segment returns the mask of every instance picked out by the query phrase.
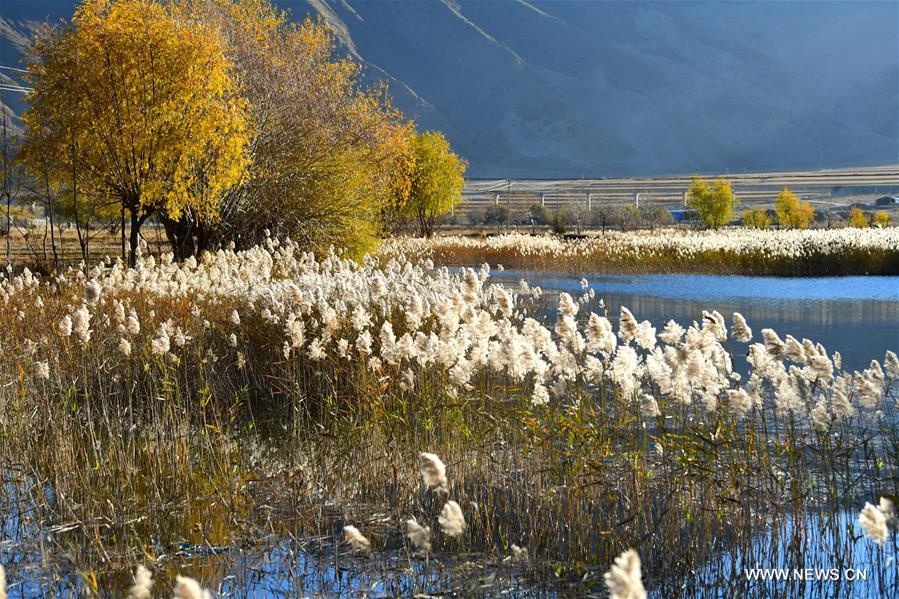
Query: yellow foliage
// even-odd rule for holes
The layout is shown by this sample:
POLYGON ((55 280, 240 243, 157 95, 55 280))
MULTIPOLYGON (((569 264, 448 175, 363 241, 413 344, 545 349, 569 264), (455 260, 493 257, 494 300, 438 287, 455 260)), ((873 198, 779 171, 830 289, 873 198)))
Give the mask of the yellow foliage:
POLYGON ((797 195, 786 187, 778 194, 775 205, 775 209, 779 225, 790 228, 799 229, 806 229, 814 219, 814 210, 809 202, 802 202, 797 195))
POLYGON ((848 226, 854 228, 868 228, 870 224, 868 217, 859 207, 853 207, 850 211, 848 222, 848 226))
POLYGON ((882 228, 886 227, 890 225, 891 221, 889 214, 885 211, 879 211, 874 214, 873 219, 873 223, 875 227, 882 228))
POLYGON ((415 162, 410 195, 406 210, 407 214, 417 220, 420 234, 428 236, 432 234, 437 216, 448 213, 462 198, 460 193, 464 185, 464 173, 467 165, 465 161, 453 153, 445 137, 440 132, 427 132, 416 136, 414 146, 415 162))
POLYGON ((688 206, 696 211, 699 217, 709 228, 716 229, 729 223, 733 217, 735 208, 738 204, 732 189, 730 181, 721 178, 714 180, 711 186, 704 180, 697 175, 694 175, 689 189, 687 202, 688 206))
POLYGON ((76 172, 80 185, 115 195, 132 216, 132 227, 156 211, 177 219, 185 210, 202 219, 215 219, 221 194, 242 179, 248 160, 249 129, 246 103, 238 98, 224 44, 216 29, 173 17, 160 3, 149 0, 87 0, 77 9, 70 26, 38 35, 32 46, 28 77, 34 89, 25 97, 30 105, 23 118, 29 132, 23 156, 31 164, 42 154, 54 157, 54 178, 64 181, 76 172))
POLYGON ((293 24, 267 0, 236 2, 229 0, 180 0, 176 4, 178 14, 216 28, 228 42, 228 53, 236 67, 241 94, 247 99, 256 127, 252 141, 253 157, 246 180, 228 195, 222 208, 223 220, 215 234, 221 239, 238 239, 247 244, 261 240, 266 230, 301 241, 314 249, 326 250, 331 244, 356 256, 373 247, 380 237, 380 219, 386 209, 404 205, 411 186, 413 125, 392 105, 386 87, 360 88, 360 65, 336 51, 336 41, 330 29, 320 21, 307 20, 293 24))
POLYGON ((749 228, 762 229, 767 229, 771 224, 771 219, 766 210, 762 208, 751 210, 743 214, 742 221, 743 225, 749 228))

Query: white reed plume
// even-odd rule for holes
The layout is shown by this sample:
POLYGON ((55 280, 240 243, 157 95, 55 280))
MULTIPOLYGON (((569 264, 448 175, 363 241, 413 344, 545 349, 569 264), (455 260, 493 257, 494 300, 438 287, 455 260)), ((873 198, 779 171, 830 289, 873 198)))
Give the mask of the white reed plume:
POLYGON ((441 531, 448 536, 453 537, 457 537, 461 535, 466 527, 466 523, 460 505, 452 500, 448 500, 444 506, 438 518, 438 521, 441 527, 441 531))
POLYGON ((685 331, 683 327, 673 320, 669 320, 662 332, 658 335, 661 340, 670 345, 674 345, 679 343, 685 331))
POLYGON ((49 364, 47 361, 35 361, 35 377, 41 380, 45 380, 49 379, 50 375, 49 364))
POLYGON ((5 571, 1 563, 0 566, 0 599, 7 599, 7 593, 6 578, 5 571))
POLYGON ((785 343, 784 356, 791 361, 801 364, 805 364, 807 361, 807 355, 804 346, 796 338, 791 335, 787 335, 785 343))
POLYGON ((422 526, 413 518, 406 521, 407 536, 413 546, 418 550, 426 553, 431 550, 430 533, 430 528, 426 526, 422 526))
POLYGON ((136 570, 133 578, 134 582, 129 591, 126 599, 151 599, 153 582, 151 573, 144 565, 139 565, 136 570))
POLYGON ((651 350, 657 345, 656 336, 656 330, 649 321, 644 321, 640 323, 634 336, 635 340, 640 347, 646 350, 651 350))
POLYGON ((347 525, 343 527, 344 536, 344 540, 355 550, 366 554, 370 552, 370 541, 359 531, 357 527, 351 525, 347 525))
POLYGON ((727 330, 723 316, 718 312, 713 310, 710 314, 708 311, 703 311, 703 329, 711 332, 717 340, 722 341, 726 340, 727 336, 727 330))
POLYGON ((448 493, 448 481, 446 475, 446 468, 443 462, 436 454, 425 452, 419 453, 419 468, 422 479, 426 486, 436 492, 448 493))
POLYGON ((96 280, 92 279, 85 285, 84 292, 84 296, 86 301, 91 304, 95 303, 99 298, 102 292, 102 287, 96 280))
POLYGON ((762 329, 762 336, 766 350, 773 356, 779 358, 784 355, 785 345, 776 332, 771 329, 762 329))
POLYGON ((531 397, 531 405, 536 406, 541 406, 549 403, 549 392, 546 386, 541 384, 536 384, 531 397))
POLYGON ((236 311, 238 310, 233 310, 230 316, 230 318, 231 322, 235 325, 240 325, 241 321, 240 314, 236 311))
POLYGON ((153 354, 162 355, 167 354, 171 347, 170 339, 168 333, 168 329, 164 322, 158 330, 158 336, 151 340, 151 350, 153 354))
POLYGON ((639 556, 635 550, 631 549, 626 551, 616 558, 609 572, 604 574, 605 583, 609 591, 610 599, 646 599, 647 595, 642 582, 641 562, 639 556))
POLYGON ((65 315, 59 323, 57 328, 59 332, 62 336, 67 337, 72 334, 73 324, 71 316, 65 315))
POLYGON ((176 328, 175 333, 173 338, 174 342, 177 347, 183 347, 190 339, 190 337, 186 336, 184 332, 180 326, 176 328))
POLYGON ((742 417, 746 415, 752 407, 753 403, 752 399, 745 389, 741 388, 739 389, 732 389, 727 391, 728 400, 735 414, 742 417))
POLYGON ((591 313, 587 326, 587 349, 592 352, 602 352, 608 356, 614 352, 617 342, 611 324, 607 318, 591 313))
POLYGON ((899 359, 894 351, 887 351, 884 358, 883 365, 888 376, 894 379, 899 379, 899 359))
POLYGON ((611 378, 620 386, 623 395, 628 396, 634 392, 637 386, 636 374, 639 366, 638 357, 636 352, 631 346, 625 345, 621 345, 617 350, 611 364, 611 378))
POLYGON ((640 407, 641 413, 644 418, 653 418, 661 415, 661 413, 657 401, 653 395, 646 393, 642 393, 640 397, 640 407))
POLYGON ((633 315, 627 308, 622 306, 620 309, 619 326, 619 331, 618 335, 623 341, 627 341, 635 336, 638 328, 638 323, 636 319, 633 315))
POLYGON ((560 315, 574 317, 578 311, 578 306, 577 304, 568 293, 560 293, 559 304, 558 310, 560 315))
POLYGON ((315 361, 319 361, 323 360, 326 356, 326 354, 319 339, 313 339, 308 346, 307 350, 307 354, 311 360, 315 361))
POLYGON ((743 343, 749 343, 752 339, 752 331, 742 314, 735 312, 733 315, 732 334, 736 340, 743 343))
POLYGON ((197 581, 192 578, 184 576, 177 576, 174 592, 174 599, 211 599, 211 595, 208 590, 203 589, 197 581))
POLYGON ((511 544, 511 551, 512 553, 511 558, 513 562, 528 562, 528 549, 520 547, 515 544, 511 544))
POLYGON ((136 311, 132 308, 127 320, 127 329, 129 333, 133 335, 137 335, 140 331, 140 322, 137 315, 136 311))
POLYGON ((878 507, 867 502, 859 515, 859 522, 867 537, 879 545, 885 542, 889 533, 887 523, 887 515, 878 507))
POLYGON ((72 314, 73 332, 80 338, 83 343, 88 343, 91 336, 90 321, 92 316, 86 306, 82 306, 72 314))
POLYGON ((822 395, 818 399, 814 407, 809 414, 813 427, 819 432, 823 433, 828 431, 831 425, 832 421, 831 415, 826 398, 822 395))
POLYGON ((130 343, 126 338, 121 338, 118 345, 118 349, 123 355, 127 357, 131 355, 132 348, 130 343))

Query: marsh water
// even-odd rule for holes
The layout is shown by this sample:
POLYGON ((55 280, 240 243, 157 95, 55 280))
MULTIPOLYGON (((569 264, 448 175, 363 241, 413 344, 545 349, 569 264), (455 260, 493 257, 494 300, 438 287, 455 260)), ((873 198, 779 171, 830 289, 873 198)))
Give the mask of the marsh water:
MULTIPOLYGON (((741 312, 758 338, 763 328, 772 328, 782 336, 790 334, 799 339, 807 338, 822 343, 829 353, 840 351, 846 370, 864 369, 874 358, 881 360, 887 350, 899 351, 899 277, 866 277, 791 278, 700 275, 586 275, 589 285, 604 302, 611 318, 616 319, 621 305, 629 308, 638 320, 649 320, 660 330, 671 318, 684 326, 694 321, 701 321, 703 310, 718 310, 730 324, 732 312, 741 312)), ((492 271, 491 279, 513 287, 522 278, 546 291, 561 291, 576 295, 582 293, 581 278, 516 271, 492 271)), ((733 347, 737 355, 736 367, 741 367, 740 347, 733 347)))
MULTIPOLYGON (((207 581, 217 580, 219 594, 229 597, 358 596, 381 597, 410 596, 604 596, 602 577, 605 566, 587 572, 575 583, 553 580, 553 571, 537 564, 513 564, 503 555, 457 555, 432 558, 428 563, 410 557, 399 538, 388 553, 372 558, 351 555, 334 543, 343 525, 336 519, 320 526, 326 534, 316 538, 268 537, 255 546, 173 548, 184 571, 207 581)), ((729 321, 731 312, 742 312, 758 338, 762 327, 823 343, 829 352, 840 351, 846 369, 862 369, 888 350, 899 350, 899 277, 865 277, 790 279, 755 277, 678 275, 587 275, 589 286, 603 299, 611 317, 617 317, 619 306, 627 306, 639 320, 650 319, 659 329, 671 318, 685 325, 701 318, 703 310, 719 310, 729 321)), ((851 529, 857 514, 841 512, 803 529, 815 532, 802 540, 803 568, 813 568, 812 580, 761 581, 749 587, 759 596, 826 597, 845 593, 846 576, 863 574, 871 579, 850 584, 852 597, 897 596, 897 564, 883 556, 897 554, 897 547, 877 548, 851 529), (815 576, 830 576, 836 567, 838 580, 814 580, 815 576)), ((658 598, 672 591, 682 596, 729 597, 748 588, 742 583, 729 588, 728 580, 745 583, 746 569, 758 567, 797 568, 797 563, 785 557, 798 542, 788 522, 784 528, 755 538, 751 547, 731 546, 728 539, 721 539, 720 558, 692 573, 691 579, 650 595, 658 598)), ((16 547, 21 523, 6 520, 0 550, 2 561, 19 572, 10 590, 10 597, 73 596, 86 593, 84 573, 75 566, 53 572, 54 583, 48 584, 40 548, 27 553, 16 547)), ((581 278, 511 271, 493 271, 492 280, 513 287, 521 278, 548 291, 582 293, 581 278)), ((121 588, 128 588, 128 573, 121 571, 121 588)), ((737 347, 737 368, 745 367, 737 347)), ((159 552, 172 551, 170 547, 159 547, 159 552)))

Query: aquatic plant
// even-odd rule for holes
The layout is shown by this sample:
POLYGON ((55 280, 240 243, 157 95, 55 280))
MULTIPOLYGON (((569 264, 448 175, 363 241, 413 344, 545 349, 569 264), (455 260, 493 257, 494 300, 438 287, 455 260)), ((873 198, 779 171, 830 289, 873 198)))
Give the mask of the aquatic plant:
POLYGON ((382 257, 415 256, 432 259, 439 264, 479 264, 484 261, 524 270, 547 270, 577 274, 588 272, 696 272, 798 276, 858 274, 899 274, 899 232, 895 229, 864 229, 766 230, 738 228, 713 231, 670 229, 651 231, 609 232, 584 239, 566 239, 554 236, 512 233, 487 237, 436 236, 428 239, 399 237, 387 240, 378 252, 382 257))
POLYGON ((646 599, 647 595, 642 582, 641 561, 636 551, 630 549, 618 556, 611 568, 604 576, 605 583, 609 591, 610 599, 646 599))
MULTIPOLYGON (((53 536, 60 552, 90 566, 118 556, 123 567, 132 567, 138 551, 190 555, 194 546, 227 560, 211 548, 251 545, 271 534, 313 542, 309 552, 338 555, 340 522, 362 522, 386 552, 404 547, 433 556, 451 554, 460 544, 430 531, 463 538, 466 550, 508 555, 510 539, 529 549, 528 563, 582 581, 587 570, 610 562, 626 546, 637 546, 652 568, 647 585, 676 595, 685 576, 714 560, 725 536, 739 546, 806 513, 830 514, 896 479, 895 388, 899 365, 893 352, 857 371, 844 369, 841 357, 815 342, 764 329, 756 341, 745 317, 706 310, 692 323, 669 322, 660 330, 627 308, 612 316, 592 293, 551 295, 525 282, 508 288, 494 282, 488 266, 450 272, 422 256, 368 257, 360 263, 304 252, 290 242, 271 241, 241 253, 228 249, 178 264, 170 255, 142 256, 133 270, 114 260, 44 278, 25 270, 0 280, 0 372, 8 384, 0 388, 0 463, 22 503, 1 503, 0 509, 67 530, 53 536), (102 289, 91 303, 84 296, 88 280, 102 289), (747 367, 734 367, 735 354, 746 355, 747 367)), ((45 537, 28 529, 16 543, 45 537)), ((352 548, 364 547, 348 525, 352 548)), ((117 584, 111 575, 97 586, 117 584)))
POLYGON ((134 574, 134 581, 129 591, 127 599, 151 599, 153 582, 151 573, 145 566, 139 565, 134 574))
POLYGON ((442 532, 446 535, 452 537, 458 537, 465 531, 466 523, 461 508, 457 502, 450 500, 445 503, 442 509, 438 519, 442 532))
POLYGON ((355 526, 349 525, 343 526, 344 540, 356 551, 364 553, 369 553, 371 548, 370 541, 355 526))
POLYGON ((422 479, 428 488, 437 492, 448 493, 447 484, 446 470, 445 466, 438 456, 432 453, 423 452, 419 454, 419 468, 422 479))

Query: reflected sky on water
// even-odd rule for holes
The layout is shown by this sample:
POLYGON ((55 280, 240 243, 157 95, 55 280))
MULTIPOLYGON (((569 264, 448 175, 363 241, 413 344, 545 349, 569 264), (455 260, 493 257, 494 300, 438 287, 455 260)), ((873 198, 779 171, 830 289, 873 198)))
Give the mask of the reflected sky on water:
MULTIPOLYGON (((730 324, 732 312, 741 312, 746 318, 758 339, 762 328, 772 328, 783 337, 787 334, 820 342, 831 352, 840 351, 846 369, 860 369, 867 366, 873 357, 881 361, 886 350, 899 350, 899 277, 870 277, 792 278, 700 275, 587 275, 590 285, 605 302, 611 318, 616 321, 620 306, 627 306, 639 320, 649 319, 659 329, 671 318, 685 326, 694 320, 700 321, 703 310, 719 310, 730 324)), ((493 271, 491 276, 495 281, 514 286, 521 278, 548 291, 562 291, 581 294, 581 279, 549 273, 531 273, 519 271, 493 271)))

